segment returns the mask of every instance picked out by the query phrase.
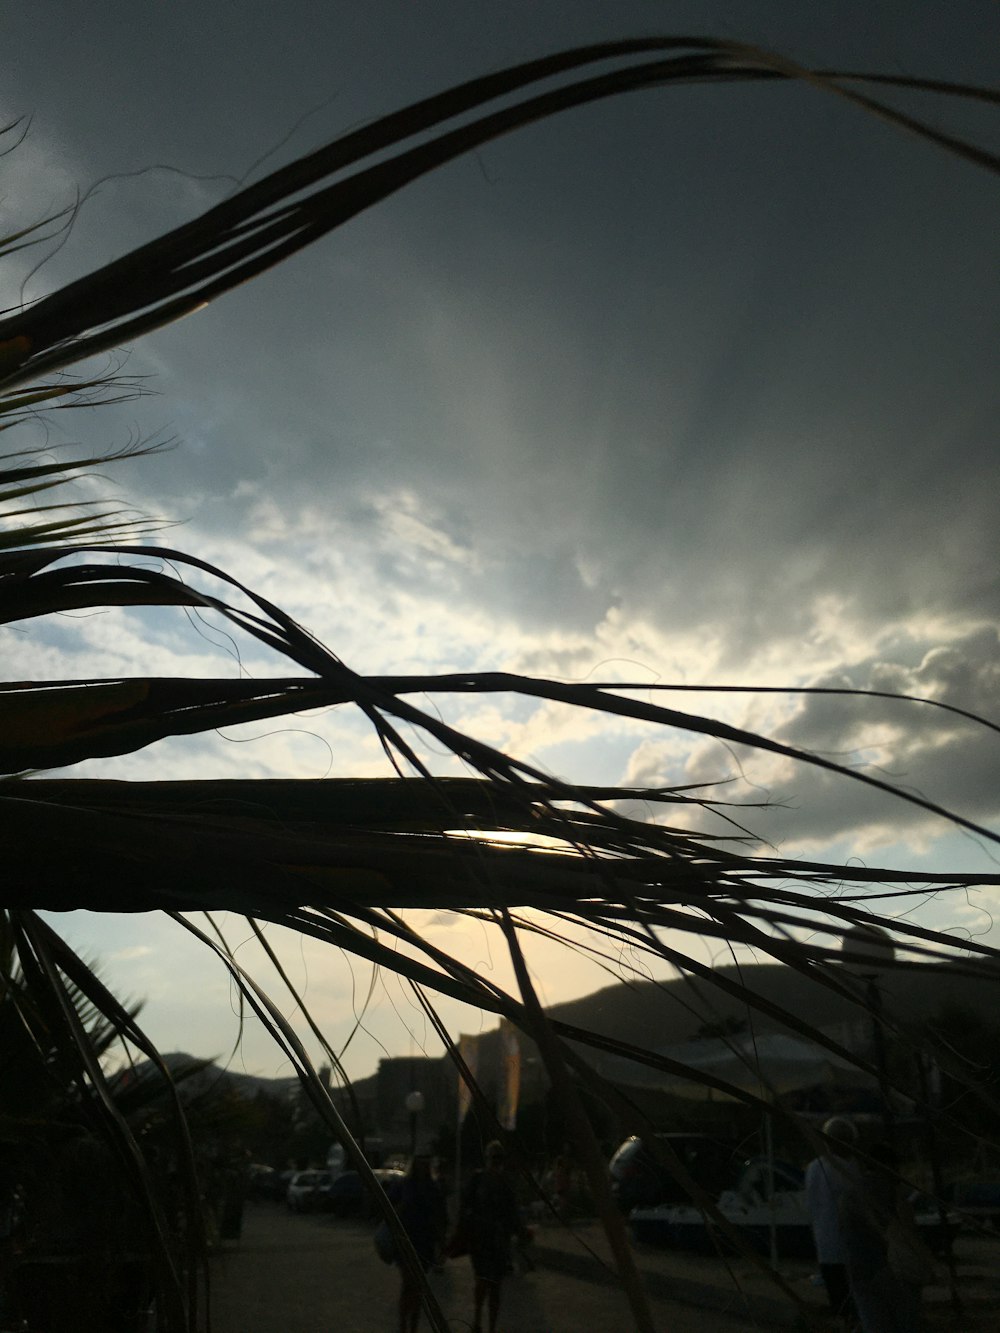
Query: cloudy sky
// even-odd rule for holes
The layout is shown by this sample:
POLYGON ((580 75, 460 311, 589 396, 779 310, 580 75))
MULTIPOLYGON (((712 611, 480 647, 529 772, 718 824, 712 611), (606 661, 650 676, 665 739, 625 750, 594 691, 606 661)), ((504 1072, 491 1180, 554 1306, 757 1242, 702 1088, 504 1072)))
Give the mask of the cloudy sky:
MULTIPOLYGON (((220 565, 285 607, 355 669, 390 672, 500 668, 567 678, 650 683, 845 684, 920 694, 1000 717, 997 566, 997 182, 984 172, 809 88, 735 86, 646 92, 572 113, 489 146, 409 188, 254 284, 131 348, 128 365, 155 393, 124 408, 53 424, 53 443, 172 439, 176 448, 116 472, 122 499, 180 523, 163 538, 220 565)), ((26 143, 2 163, 2 228, 87 195, 70 236, 37 272, 12 264, 4 276, 4 306, 41 293, 201 211, 237 187, 372 117, 474 74, 582 41, 649 33, 707 33, 755 42, 813 64, 995 83, 1000 20, 992 0, 966 0, 961 26, 946 6, 916 3, 536 3, 190 3, 82 6, 50 0, 43 10, 6 6, 0 22, 0 115, 34 117, 26 143)), ((979 870, 994 864, 980 844, 853 784, 635 726, 614 726, 501 698, 456 704, 448 716, 482 737, 570 779, 644 784, 744 777, 782 806, 751 822, 786 853, 979 870)), ((932 710, 882 702, 696 696, 693 706, 880 773, 989 825, 999 814, 997 738, 932 710)), ((7 677, 283 671, 207 623, 121 612, 14 629, 5 640, 7 677)), ((237 1039, 227 979, 164 921, 73 916, 60 924, 125 994, 148 996, 147 1026, 163 1045, 218 1055, 237 1039)), ((378 745, 358 719, 331 713, 188 740, 78 771, 115 777, 322 776, 384 772, 378 745)), ((317 1014, 342 1042, 369 989, 369 972, 294 940, 286 950, 317 1014)), ((348 1067, 368 1073, 381 1047, 406 1054, 426 1037, 398 984, 379 980, 348 1067)), ((899 104, 996 148, 997 117, 926 96, 899 104)), ((500 949, 483 933, 436 918, 423 922, 465 958, 506 977, 500 949)), ((919 919, 966 934, 990 930, 990 898, 927 903, 919 919)), ((607 978, 542 953, 535 962, 547 1000, 568 999, 607 978)), ((237 1061, 273 1073, 279 1063, 250 1028, 237 1061)), ((479 1021, 449 1009, 455 1027, 479 1021)))

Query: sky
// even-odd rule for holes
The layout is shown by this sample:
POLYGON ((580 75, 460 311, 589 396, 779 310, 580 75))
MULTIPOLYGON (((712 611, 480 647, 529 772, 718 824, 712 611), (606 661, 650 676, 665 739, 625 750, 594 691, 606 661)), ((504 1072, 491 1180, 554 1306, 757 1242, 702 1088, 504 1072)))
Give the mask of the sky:
MULTIPOLYGON (((573 112, 490 145, 410 187, 261 279, 127 350, 127 371, 147 378, 148 396, 120 408, 48 422, 52 446, 161 439, 171 451, 120 466, 113 479, 123 502, 176 523, 159 538, 213 562, 281 605, 357 671, 400 672, 502 669, 574 680, 774 685, 839 684, 920 694, 1000 718, 997 566, 997 181, 985 172, 807 87, 732 87, 647 91, 573 112)), ((996 83, 1000 14, 989 0, 951 10, 932 3, 504 3, 187 3, 83 7, 51 0, 44 11, 6 6, 0 21, 0 115, 33 117, 27 140, 0 164, 0 230, 85 196, 71 233, 37 270, 37 252, 4 271, 4 306, 36 296, 198 213, 236 188, 368 119, 469 76, 583 41, 650 33, 705 33, 753 42, 814 64, 996 83)), ((785 854, 964 871, 994 868, 988 848, 915 810, 828 775, 697 740, 502 697, 441 702, 450 721, 564 778, 643 785, 736 779, 726 794, 768 793, 777 808, 753 814, 752 827, 785 854)), ((999 822, 997 736, 914 704, 769 696, 696 696, 685 704, 892 778, 988 826, 999 822)), ((146 998, 146 1026, 164 1048, 225 1056, 257 1073, 287 1072, 251 1022, 240 1035, 226 975, 168 921, 71 913, 57 924, 121 993, 146 998)), ((11 628, 3 642, 8 679, 130 674, 282 674, 285 666, 187 616, 114 611, 11 628)), ((386 771, 377 741, 358 717, 331 711, 175 742, 73 770, 82 777, 364 776, 386 771)), ((367 969, 296 938, 279 946, 335 1046, 352 1037, 346 1064, 358 1077, 383 1053, 437 1052, 400 983, 367 969)), ((549 946, 531 955, 545 1001, 573 998, 610 978, 549 946)), ((427 912, 420 927, 506 983, 503 952, 483 929, 427 912)), ((991 940, 993 897, 986 893, 924 903, 915 920, 991 940)), ((925 95, 898 103, 997 149, 997 117, 925 95)), ((475 1030, 485 1019, 444 1005, 452 1029, 475 1030)))

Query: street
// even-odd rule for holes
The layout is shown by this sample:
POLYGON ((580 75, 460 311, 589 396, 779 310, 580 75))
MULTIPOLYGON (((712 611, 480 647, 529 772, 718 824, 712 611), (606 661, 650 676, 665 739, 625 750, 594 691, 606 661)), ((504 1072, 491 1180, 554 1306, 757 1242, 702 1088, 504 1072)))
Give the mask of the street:
MULTIPOLYGON (((257 1204, 247 1208, 241 1241, 229 1243, 212 1265, 211 1333, 364 1333, 395 1330, 399 1271, 382 1263, 374 1252, 371 1228, 359 1222, 338 1220, 326 1215, 291 1215, 279 1204, 257 1204)), ((539 1268, 532 1273, 512 1276, 504 1283, 499 1325, 500 1333, 614 1333, 634 1328, 624 1296, 611 1286, 539 1268)), ((450 1262, 443 1273, 431 1275, 432 1287, 455 1333, 471 1329, 472 1277, 468 1259, 450 1262)), ((755 1325, 657 1298, 652 1302, 657 1328, 674 1333, 732 1333, 755 1325)), ((431 1327, 424 1317, 420 1328, 431 1327)))

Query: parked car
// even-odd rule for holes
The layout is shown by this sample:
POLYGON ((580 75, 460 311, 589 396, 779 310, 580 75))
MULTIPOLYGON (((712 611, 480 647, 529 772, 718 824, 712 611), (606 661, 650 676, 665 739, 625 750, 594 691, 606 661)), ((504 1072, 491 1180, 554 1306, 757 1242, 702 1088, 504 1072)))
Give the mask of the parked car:
POLYGON ((636 1135, 626 1139, 612 1156, 609 1165, 612 1192, 620 1208, 627 1214, 633 1207, 655 1207, 659 1205, 689 1203, 689 1195, 655 1151, 657 1143, 670 1147, 699 1186, 714 1198, 735 1184, 742 1162, 733 1143, 707 1135, 687 1133, 658 1133, 645 1141, 636 1135))
POLYGON ((321 1211, 329 1207, 329 1193, 332 1180, 330 1173, 322 1170, 307 1170, 294 1173, 288 1185, 286 1195, 287 1206, 294 1212, 321 1211))
POLYGON ((285 1196, 288 1180, 282 1180, 281 1174, 269 1166, 255 1163, 248 1166, 247 1181, 247 1197, 255 1200, 281 1198, 285 1196))
MULTIPOLYGON (((360 1215, 368 1217, 374 1216, 379 1212, 374 1200, 366 1194, 363 1180, 357 1171, 344 1171, 331 1182, 328 1195, 330 1209, 338 1216, 360 1215)), ((374 1175, 392 1200, 406 1174, 402 1170, 387 1168, 375 1168, 374 1175)))
POLYGON ((989 1225, 1000 1230, 1000 1181, 984 1179, 970 1179, 953 1183, 944 1190, 946 1204, 960 1216, 962 1223, 975 1230, 989 1225))

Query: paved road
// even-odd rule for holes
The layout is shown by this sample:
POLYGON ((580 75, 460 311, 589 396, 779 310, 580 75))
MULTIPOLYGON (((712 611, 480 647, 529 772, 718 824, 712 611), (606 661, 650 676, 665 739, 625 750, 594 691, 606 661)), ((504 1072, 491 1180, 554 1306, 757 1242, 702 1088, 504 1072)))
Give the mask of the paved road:
MULTIPOLYGON (((212 1333, 395 1333, 398 1271, 382 1264, 374 1253, 371 1228, 323 1216, 292 1216, 278 1205, 256 1205, 247 1209, 241 1242, 229 1244, 212 1266, 212 1333)), ((615 1288, 538 1268, 532 1273, 510 1277, 504 1284, 499 1333, 627 1333, 634 1325, 623 1297, 615 1288)), ((454 1333, 466 1333, 471 1328, 472 1282, 467 1259, 450 1263, 443 1274, 432 1276, 432 1286, 454 1333)), ((754 1326, 664 1300, 653 1300, 657 1328, 674 1333, 734 1333, 754 1326)))
MULTIPOLYGON (((374 1252, 371 1227, 322 1215, 292 1216, 279 1204, 258 1204, 247 1208, 241 1242, 230 1242, 212 1264, 212 1333, 395 1333, 398 1271, 381 1263, 374 1252)), ((566 1270, 539 1266, 534 1272, 509 1278, 504 1285, 499 1333, 628 1333, 634 1326, 626 1303, 618 1288, 583 1276, 590 1270, 578 1262, 566 1270)), ((757 1323, 725 1307, 740 1302, 731 1280, 738 1265, 670 1252, 643 1253, 636 1256, 648 1272, 656 1328, 664 1333, 732 1333, 753 1328, 774 1333, 779 1324, 756 1299, 749 1306, 758 1313, 757 1323), (684 1304, 662 1297, 665 1275, 675 1290, 683 1277, 691 1288, 715 1284, 727 1299, 684 1304)), ((955 1315, 941 1290, 928 1292, 927 1325, 938 1333, 993 1333, 1000 1328, 1000 1238, 962 1239, 957 1244, 964 1310, 955 1315)), ((467 1259, 450 1263, 443 1274, 432 1275, 432 1286, 453 1333, 468 1333, 471 1327, 472 1279, 467 1259)), ((781 1267, 801 1296, 806 1297, 809 1266, 785 1264, 781 1267)), ((741 1288, 757 1297, 774 1294, 748 1270, 736 1273, 741 1288)), ((539 1232, 538 1248, 552 1262, 559 1237, 539 1232)), ((594 1234, 588 1238, 600 1252, 599 1238, 594 1234)), ((824 1327, 821 1304, 814 1309, 824 1327)))

